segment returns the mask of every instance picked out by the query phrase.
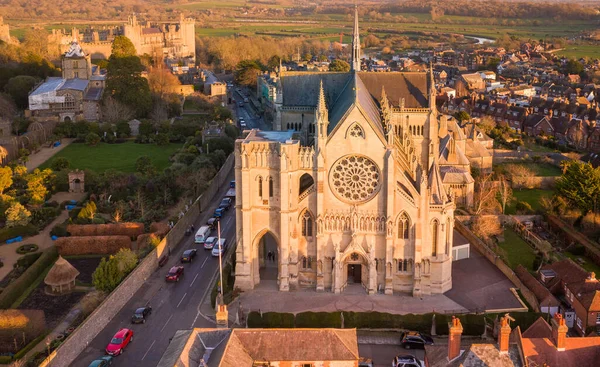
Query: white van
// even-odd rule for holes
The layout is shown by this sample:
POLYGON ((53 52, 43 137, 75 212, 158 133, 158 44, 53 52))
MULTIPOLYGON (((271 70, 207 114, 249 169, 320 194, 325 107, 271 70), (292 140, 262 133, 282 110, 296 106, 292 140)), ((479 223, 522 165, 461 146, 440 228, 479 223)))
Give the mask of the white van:
POLYGON ((203 226, 198 229, 198 230, 195 235, 195 243, 199 244, 203 244, 208 237, 209 237, 211 230, 209 226, 203 226))

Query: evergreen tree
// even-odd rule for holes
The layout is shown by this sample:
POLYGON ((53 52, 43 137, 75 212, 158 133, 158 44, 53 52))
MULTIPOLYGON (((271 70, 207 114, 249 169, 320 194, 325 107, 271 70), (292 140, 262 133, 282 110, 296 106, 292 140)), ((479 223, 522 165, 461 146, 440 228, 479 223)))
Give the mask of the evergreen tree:
POLYGON ((556 195, 565 198, 570 205, 579 209, 584 217, 589 212, 596 209, 600 202, 597 202, 600 194, 600 171, 596 169, 589 163, 585 163, 578 161, 569 161, 563 163, 563 174, 556 182, 556 195))

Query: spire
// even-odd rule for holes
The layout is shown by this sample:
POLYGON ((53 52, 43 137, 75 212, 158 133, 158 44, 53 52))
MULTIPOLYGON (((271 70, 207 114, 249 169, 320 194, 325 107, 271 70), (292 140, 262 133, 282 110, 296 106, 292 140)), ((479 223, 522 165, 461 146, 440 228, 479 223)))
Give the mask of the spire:
POLYGON ((355 3, 355 10, 354 27, 353 31, 352 52, 352 63, 351 67, 353 71, 360 71, 360 64, 361 66, 360 57, 361 52, 360 47, 360 40, 358 22, 358 8, 355 3))
POLYGON ((391 123, 391 109, 387 95, 385 91, 385 88, 382 86, 380 105, 381 111, 382 119, 384 122, 384 126, 388 131, 390 128, 389 124, 391 123))
POLYGON ((320 85, 319 96, 317 106, 315 113, 315 120, 317 127, 317 133, 319 137, 327 137, 328 122, 329 124, 328 117, 328 112, 326 104, 324 90, 322 81, 321 79, 320 85))

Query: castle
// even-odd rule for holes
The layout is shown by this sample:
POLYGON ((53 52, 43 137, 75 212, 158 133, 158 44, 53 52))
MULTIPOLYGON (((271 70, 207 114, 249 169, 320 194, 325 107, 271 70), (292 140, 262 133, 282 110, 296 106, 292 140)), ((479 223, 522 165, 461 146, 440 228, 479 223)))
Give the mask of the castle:
POLYGON ((457 205, 471 205, 474 184, 465 150, 465 136, 456 121, 438 113, 435 102, 436 93, 432 69, 427 73, 361 72, 358 15, 355 11, 351 72, 280 72, 277 101, 277 114, 273 131, 252 130, 235 143, 236 215, 237 236, 235 286, 243 290, 252 289, 260 283, 272 284, 282 291, 304 288, 340 293, 359 288, 370 294, 378 293, 393 294, 409 293, 415 296, 444 293, 452 288, 452 263, 454 251, 454 211, 457 205))
POLYGON ((135 46, 138 55, 148 54, 155 57, 161 55, 167 60, 173 60, 188 59, 195 63, 195 20, 181 15, 177 23, 154 23, 148 22, 142 23, 138 21, 137 16, 131 15, 123 26, 105 27, 99 29, 89 28, 81 32, 74 27, 69 35, 65 30, 53 30, 48 39, 50 45, 58 45, 60 52, 63 53, 67 51, 72 41, 77 40, 82 47, 90 54, 93 59, 106 59, 110 56, 112 42, 116 36, 123 35, 129 38, 135 46))
POLYGON ((6 42, 7 43, 11 43, 11 39, 9 29, 9 25, 4 23, 3 18, 4 17, 0 16, 0 41, 6 42))

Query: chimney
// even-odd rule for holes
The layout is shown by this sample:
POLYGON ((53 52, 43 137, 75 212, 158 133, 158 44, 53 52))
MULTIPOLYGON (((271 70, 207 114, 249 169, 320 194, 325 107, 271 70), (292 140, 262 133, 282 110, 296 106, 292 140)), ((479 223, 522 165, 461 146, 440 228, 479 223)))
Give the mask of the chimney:
POLYGON ((500 353, 508 353, 509 345, 509 339, 511 331, 508 315, 501 318, 500 331, 498 335, 498 344, 500 353))
POLYGON ((561 313, 556 313, 552 320, 552 335, 557 347, 557 351, 564 351, 566 344, 566 336, 568 329, 566 325, 563 317, 561 313))
POLYGON ((463 330, 463 328, 460 320, 454 316, 452 316, 452 320, 449 324, 449 330, 448 353, 448 360, 451 361, 458 357, 460 354, 461 337, 463 330))

